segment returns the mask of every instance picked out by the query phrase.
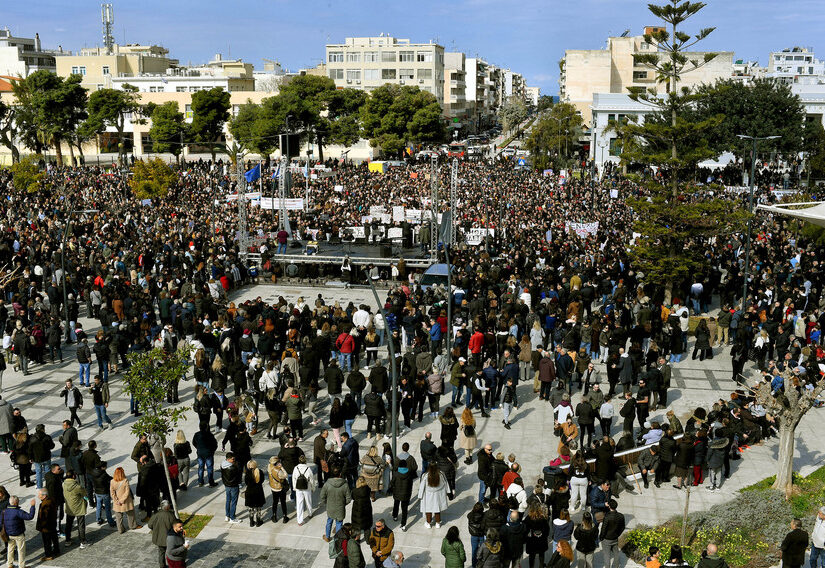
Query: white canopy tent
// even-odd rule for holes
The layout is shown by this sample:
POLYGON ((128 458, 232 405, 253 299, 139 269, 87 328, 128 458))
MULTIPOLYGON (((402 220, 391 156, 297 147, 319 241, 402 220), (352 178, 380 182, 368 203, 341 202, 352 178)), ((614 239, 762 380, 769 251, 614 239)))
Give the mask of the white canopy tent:
POLYGON ((790 203, 771 206, 765 205, 758 205, 757 209, 790 216, 825 228, 825 202, 803 202, 801 203, 790 203))

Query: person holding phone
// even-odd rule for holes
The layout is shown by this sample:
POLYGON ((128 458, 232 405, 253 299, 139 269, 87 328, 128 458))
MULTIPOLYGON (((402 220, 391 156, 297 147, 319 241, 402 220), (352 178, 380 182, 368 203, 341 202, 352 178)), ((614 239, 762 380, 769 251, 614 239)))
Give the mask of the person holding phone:
POLYGON ((183 521, 176 518, 173 522, 172 527, 169 531, 167 537, 166 560, 168 568, 185 568, 188 551, 190 547, 190 542, 186 537, 186 533, 183 527, 183 521))

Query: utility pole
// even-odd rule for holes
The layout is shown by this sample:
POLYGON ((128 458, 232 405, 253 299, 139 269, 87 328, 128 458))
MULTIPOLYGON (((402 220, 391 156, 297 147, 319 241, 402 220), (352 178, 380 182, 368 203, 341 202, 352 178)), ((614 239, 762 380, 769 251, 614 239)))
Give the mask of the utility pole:
MULTIPOLYGON (((285 203, 288 165, 288 160, 286 157, 282 157, 280 166, 281 174, 278 181, 279 191, 279 230, 284 229, 286 222, 285 220, 286 216, 286 207, 285 203)), ((274 210, 274 202, 273 204, 273 212, 274 210)))
POLYGON ((237 204, 238 210, 238 229, 239 255, 240 259, 245 262, 247 257, 249 246, 248 221, 247 216, 246 183, 246 179, 244 175, 244 166, 241 154, 239 152, 236 156, 236 187, 238 194, 237 204))
POLYGON ((430 246, 430 257, 431 263, 435 263, 437 258, 439 235, 439 229, 437 216, 438 210, 438 157, 432 154, 431 159, 431 223, 430 246))
MULTIPOLYGON (((451 169, 450 207, 450 231, 449 242, 450 246, 456 246, 456 217, 455 213, 457 210, 457 197, 458 175, 458 158, 453 158, 451 169)), ((446 249, 446 242, 445 244, 445 251, 446 249)))

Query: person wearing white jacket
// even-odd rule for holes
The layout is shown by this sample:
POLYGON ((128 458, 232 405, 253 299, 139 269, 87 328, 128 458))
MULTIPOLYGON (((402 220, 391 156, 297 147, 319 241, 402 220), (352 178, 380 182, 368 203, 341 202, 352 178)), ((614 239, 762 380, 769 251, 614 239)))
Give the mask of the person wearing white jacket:
POLYGON ((306 456, 300 455, 299 462, 295 467, 292 474, 292 488, 295 493, 297 522, 299 526, 303 525, 305 521, 311 518, 313 509, 312 494, 316 487, 315 476, 311 468, 306 462, 306 456), (298 488, 298 482, 299 479, 306 479, 306 488, 298 488))
POLYGON ((825 505, 819 509, 811 535, 810 568, 816 568, 821 564, 825 564, 825 505))
POLYGON ((527 505, 527 493, 523 486, 523 482, 521 477, 517 477, 508 487, 506 492, 507 498, 514 497, 518 503, 517 511, 522 514, 526 511, 527 505))

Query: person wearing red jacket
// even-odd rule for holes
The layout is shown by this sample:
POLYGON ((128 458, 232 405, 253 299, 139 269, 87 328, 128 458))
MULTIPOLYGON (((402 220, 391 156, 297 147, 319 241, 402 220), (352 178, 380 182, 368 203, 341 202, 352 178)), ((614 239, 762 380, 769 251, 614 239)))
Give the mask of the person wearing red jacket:
POLYGON ((468 348, 471 354, 472 354, 473 364, 476 369, 481 369, 481 352, 485 342, 485 337, 483 333, 480 329, 476 329, 471 336, 468 344, 468 348))
POLYGON ((349 372, 351 369, 351 359, 355 344, 354 339, 351 334, 347 332, 343 332, 338 337, 336 341, 336 347, 339 353, 339 366, 342 372, 349 372))

